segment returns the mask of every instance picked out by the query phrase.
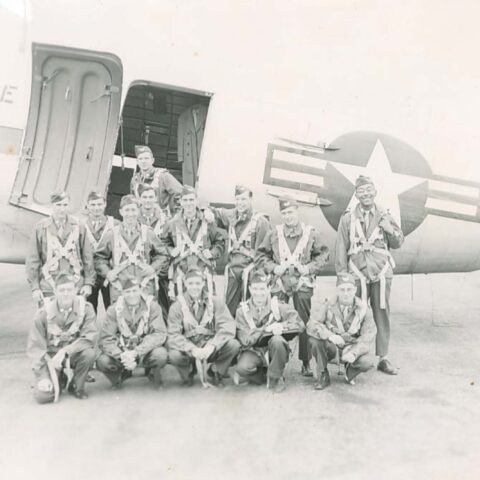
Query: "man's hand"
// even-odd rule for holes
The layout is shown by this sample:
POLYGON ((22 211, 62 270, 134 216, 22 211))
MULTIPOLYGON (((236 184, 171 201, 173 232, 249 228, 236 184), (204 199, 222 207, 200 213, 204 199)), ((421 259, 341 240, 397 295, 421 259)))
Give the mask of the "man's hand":
POLYGON ((54 356, 51 361, 53 366, 56 370, 60 370, 62 367, 63 362, 65 358, 66 353, 64 349, 60 349, 54 356))
POLYGON ((203 350, 204 354, 204 359, 206 360, 214 353, 215 349, 213 345, 205 345, 202 350, 203 350))
POLYGON ((300 275, 304 276, 309 274, 310 273, 309 269, 310 268, 306 265, 297 264, 296 267, 300 275))
POLYGON ((285 267, 281 265, 278 265, 274 268, 273 272, 275 275, 280 277, 284 274, 286 267, 285 267))
POLYGON ((83 285, 80 290, 79 294, 85 297, 86 298, 90 296, 92 292, 92 287, 89 285, 83 285))
POLYGON ((123 366, 128 370, 133 370, 135 369, 137 364, 136 361, 136 352, 133 350, 127 350, 121 354, 120 359, 123 366))
POLYGON ((107 271, 106 278, 110 284, 113 284, 116 280, 117 276, 113 270, 107 271))
POLYGON ((45 379, 40 380, 37 385, 38 390, 42 392, 48 393, 53 392, 53 385, 50 379, 45 378, 45 379))
POLYGON ((207 223, 213 223, 215 220, 215 216, 211 209, 210 208, 206 208, 203 213, 204 214, 204 218, 207 223))
POLYGON ((350 363, 350 364, 355 362, 356 358, 354 354, 350 353, 346 353, 342 355, 342 361, 346 363, 350 363))
POLYGON ((269 327, 271 327, 271 331, 273 335, 282 335, 284 329, 282 324, 279 322, 275 322, 269 327))
POLYGON ((154 276, 156 272, 155 272, 154 268, 150 265, 145 265, 142 267, 142 271, 145 277, 149 277, 154 276))
POLYGON ((202 254, 205 259, 209 260, 213 258, 213 255, 211 251, 207 249, 206 249, 202 251, 202 254))
POLYGON ((381 219, 379 223, 380 228, 386 233, 390 235, 393 235, 394 233, 394 229, 389 219, 385 214, 381 219))
POLYGON ((333 334, 327 339, 334 344, 339 347, 343 347, 345 344, 344 340, 343 339, 340 335, 334 334, 333 334))
POLYGON ((352 335, 347 332, 345 332, 341 334, 341 336, 345 343, 353 343, 354 341, 354 337, 352 337, 352 335))
POLYGON ((43 304, 44 302, 44 298, 43 294, 40 289, 33 290, 32 297, 34 301, 37 305, 39 304, 43 304))
POLYGON ((204 356, 203 349, 197 347, 193 347, 195 348, 192 348, 191 353, 194 358, 199 360, 203 360, 203 354, 204 356))

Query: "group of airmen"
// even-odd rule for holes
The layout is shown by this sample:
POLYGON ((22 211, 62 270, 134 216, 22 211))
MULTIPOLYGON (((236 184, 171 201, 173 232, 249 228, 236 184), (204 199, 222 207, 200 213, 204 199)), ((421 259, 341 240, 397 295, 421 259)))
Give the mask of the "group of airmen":
POLYGON ((330 251, 314 228, 300 220, 297 201, 289 196, 278 199, 282 223, 273 226, 265 215, 254 211, 252 190, 244 186, 235 187, 235 207, 230 209, 207 207, 201 209, 195 189, 180 184, 167 170, 154 167, 154 158, 148 146, 136 146, 137 168, 131 180, 131 193, 122 197, 119 211, 122 222, 105 215, 106 201, 104 194, 92 191, 87 198, 86 211, 74 216, 69 213, 69 196, 64 192, 51 194, 51 216, 37 223, 26 260, 27 277, 38 309, 29 336, 27 349, 35 376, 34 397, 40 403, 56 402, 64 390, 81 399, 87 398, 85 383, 96 379, 89 372, 94 368, 103 373, 117 390, 140 367, 156 389, 162 386, 162 370, 168 363, 176 367, 184 386, 192 386, 197 373, 203 386, 222 387, 229 375, 235 384, 264 384, 276 393, 285 390, 285 369, 291 353, 290 341, 298 336, 301 374, 314 379, 314 388, 321 391, 330 385, 329 361, 341 365, 346 382, 353 384, 357 375, 377 365, 377 370, 394 376, 397 372, 387 357, 390 333, 389 300, 394 264, 389 248, 400 248, 404 238, 401 230, 389 213, 375 203, 376 188, 370 178, 360 175, 354 188, 358 204, 341 217, 334 254, 337 274, 336 294, 311 316, 315 280, 329 260, 330 251), (214 279, 216 263, 226 252, 225 291, 216 290, 214 279), (96 321, 100 294, 107 313, 102 322, 96 321), (312 355, 316 362, 315 376, 310 367, 312 355))

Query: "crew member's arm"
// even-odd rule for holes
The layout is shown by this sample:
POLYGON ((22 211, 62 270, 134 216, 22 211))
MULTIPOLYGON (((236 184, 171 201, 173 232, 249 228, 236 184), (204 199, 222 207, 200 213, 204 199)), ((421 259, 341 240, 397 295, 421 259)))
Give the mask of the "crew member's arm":
POLYGON ((135 350, 139 356, 145 355, 156 348, 165 344, 167 337, 167 332, 161 308, 156 301, 152 301, 150 306, 149 325, 149 333, 145 336, 140 344, 136 346, 135 350))
POLYGON ((234 208, 227 209, 225 208, 208 207, 213 213, 215 218, 215 222, 219 228, 227 230, 229 227, 231 218, 234 213, 234 208))
POLYGON ((155 235, 154 231, 150 228, 147 235, 149 242, 151 246, 151 252, 150 256, 151 260, 151 266, 155 271, 158 275, 167 276, 168 270, 170 263, 170 256, 166 247, 159 238, 155 235))
POLYGON ((306 266, 308 267, 310 275, 318 275, 325 267, 329 259, 329 250, 327 246, 322 243, 320 236, 314 229, 311 234, 313 240, 311 250, 311 260, 306 266))
POLYGON ((90 241, 86 232, 86 228, 84 224, 80 222, 79 229, 79 241, 81 249, 81 254, 83 266, 84 276, 84 284, 92 287, 95 285, 96 275, 94 264, 94 251, 93 246, 90 241))
POLYGON ((108 272, 111 270, 110 263, 112 257, 113 247, 112 249, 113 241, 113 231, 108 231, 101 240, 94 254, 94 263, 97 274, 102 277, 106 278, 108 272))
MULTIPOLYGON (((385 230, 383 227, 383 231, 386 237, 388 246, 389 248, 396 249, 400 248, 404 241, 404 235, 401 229, 393 218, 390 213, 386 213, 384 217, 380 222, 381 227, 383 222, 388 222, 391 227, 392 232, 385 230)), ((390 230, 390 228, 387 229, 390 230)))
POLYGON ((325 340, 329 339, 329 337, 335 333, 329 330, 325 323, 326 319, 327 306, 324 303, 317 314, 312 314, 308 322, 306 327, 308 335, 314 338, 325 340))
POLYGON ((196 346, 185 337, 183 326, 183 315, 181 306, 178 300, 171 305, 169 310, 167 323, 168 345, 169 349, 179 350, 180 351, 190 353, 196 346))
POLYGON ((160 240, 162 244, 165 248, 169 256, 171 256, 171 252, 175 249, 176 245, 175 244, 175 225, 172 219, 165 224, 163 228, 160 236, 160 240))
POLYGON ((337 275, 343 272, 348 272, 348 252, 350 248, 349 229, 350 214, 344 214, 341 218, 340 223, 338 229, 335 247, 335 269, 337 275))
POLYGON ((275 267, 279 265, 274 259, 275 255, 274 254, 273 246, 277 235, 275 229, 271 228, 267 233, 263 241, 259 246, 257 250, 255 261, 256 266, 264 269, 268 273, 272 273, 275 267))
POLYGON ((119 332, 116 314, 115 305, 111 305, 107 310, 106 315, 99 338, 99 349, 105 354, 116 359, 120 359, 122 352, 121 348, 118 345, 118 336, 119 332))
POLYGON ((212 259, 215 260, 222 256, 225 249, 226 232, 218 227, 214 224, 208 224, 208 234, 210 241, 211 246, 210 251, 212 254, 212 259))
POLYGON ((28 253, 26 257, 25 265, 27 277, 27 279, 32 291, 40 289, 40 276, 42 264, 41 254, 42 250, 42 230, 36 227, 31 237, 28 253))
POLYGON ((79 337, 71 343, 63 348, 66 353, 71 356, 84 350, 87 348, 93 348, 95 344, 96 338, 98 333, 96 325, 96 315, 92 305, 86 301, 85 308, 85 317, 81 328, 79 337))
POLYGON ((44 309, 40 309, 35 316, 33 324, 30 329, 28 338, 27 349, 27 354, 31 362, 31 367, 38 381, 43 378, 50 378, 48 372, 45 357, 47 353, 47 341, 46 318, 46 314, 44 309))
POLYGON ((251 329, 246 319, 242 306, 239 306, 236 312, 235 320, 236 326, 236 336, 241 345, 245 347, 252 347, 256 344, 263 333, 261 329, 251 329))
POLYGON ((229 340, 235 338, 236 328, 235 321, 232 316, 224 301, 218 299, 214 299, 214 309, 215 333, 214 337, 209 340, 206 344, 213 346, 217 350, 229 340))
POLYGON ((161 175, 159 183, 159 190, 165 190, 169 195, 169 202, 170 210, 172 213, 176 211, 180 195, 183 188, 181 184, 170 172, 166 171, 161 175))
POLYGON ((256 253, 258 250, 265 240, 272 227, 270 221, 263 215, 258 218, 255 231, 253 237, 254 235, 254 241, 252 246, 256 253))
POLYGON ((302 333, 305 329, 305 326, 303 322, 300 318, 296 310, 291 306, 287 303, 279 302, 280 321, 285 330, 297 330, 302 333))
POLYGON ((373 316, 372 311, 370 307, 368 307, 365 317, 364 317, 360 331, 360 335, 357 340, 357 342, 348 347, 348 353, 353 355, 357 358, 362 355, 366 354, 370 349, 372 344, 375 339, 377 331, 373 316))

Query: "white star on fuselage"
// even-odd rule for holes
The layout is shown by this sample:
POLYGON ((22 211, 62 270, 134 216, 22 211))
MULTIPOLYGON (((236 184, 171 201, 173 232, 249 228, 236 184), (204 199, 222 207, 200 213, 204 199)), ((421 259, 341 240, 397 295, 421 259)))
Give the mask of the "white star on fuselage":
MULTIPOLYGON (((363 175, 371 177, 375 185, 377 192, 375 203, 389 212, 400 226, 401 222, 399 195, 425 181, 424 178, 417 177, 393 172, 384 148, 380 140, 377 141, 366 166, 357 166, 336 162, 329 163, 350 181, 354 186, 356 180, 359 175, 363 175)), ((358 201, 354 192, 348 206, 351 210, 354 208, 358 201)))

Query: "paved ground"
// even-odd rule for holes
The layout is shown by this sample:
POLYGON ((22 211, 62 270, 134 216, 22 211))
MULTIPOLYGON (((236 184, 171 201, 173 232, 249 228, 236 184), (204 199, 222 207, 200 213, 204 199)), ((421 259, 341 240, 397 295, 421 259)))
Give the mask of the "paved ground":
MULTIPOLYGON (((234 388, 231 384, 223 391, 181 388, 174 370, 166 372, 167 387, 161 392, 151 391, 145 378, 135 377, 119 394, 109 391, 106 381, 96 372, 97 382, 90 386, 90 400, 82 402, 70 397, 63 397, 58 405, 37 406, 31 398, 29 365, 23 353, 26 333, 31 318, 32 304, 24 282, 23 267, 2 265, 0 270, 0 473, 4 479, 56 478, 83 479, 246 479, 382 479, 477 480, 480 476, 480 388, 478 339, 480 332, 479 273, 413 277, 413 300, 411 277, 396 277, 392 297, 394 324, 392 352, 401 374, 394 379, 372 371, 360 378, 355 387, 345 386, 335 374, 333 387, 324 392, 313 392, 310 380, 298 376, 298 361, 289 366, 287 391, 276 396, 259 387, 234 388)), ((333 291, 333 279, 320 279, 315 304, 333 291)))

